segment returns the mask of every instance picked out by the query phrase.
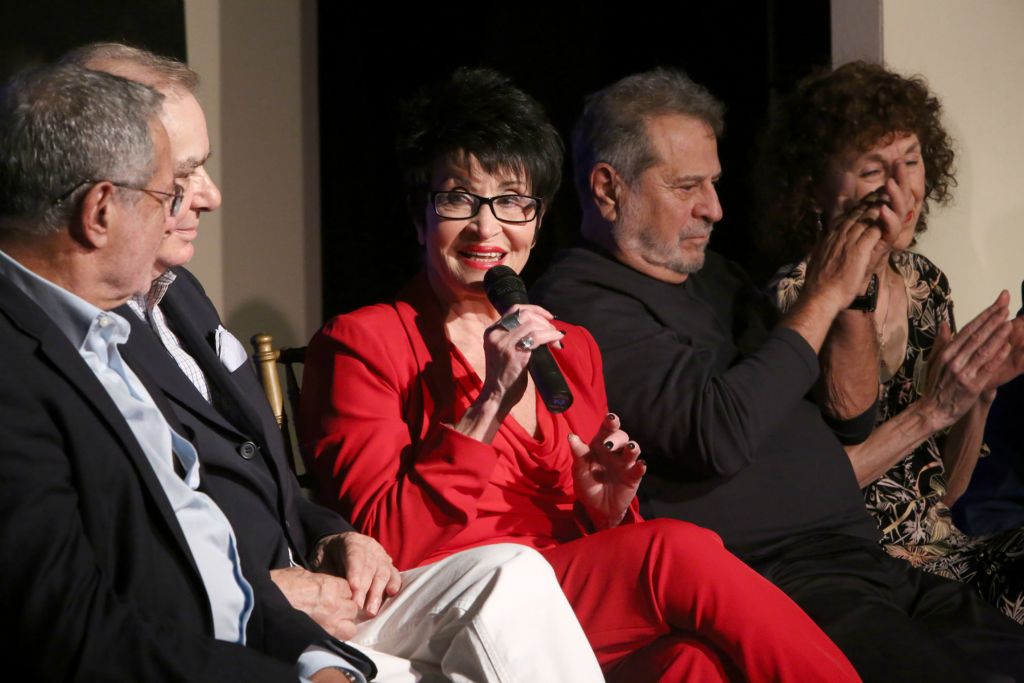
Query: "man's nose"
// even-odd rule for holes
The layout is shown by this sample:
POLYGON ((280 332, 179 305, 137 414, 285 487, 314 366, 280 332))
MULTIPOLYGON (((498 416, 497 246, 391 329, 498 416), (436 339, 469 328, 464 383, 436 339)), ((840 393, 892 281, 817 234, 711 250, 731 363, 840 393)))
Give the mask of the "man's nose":
POLYGON ((716 188, 713 183, 709 185, 704 192, 702 197, 695 207, 695 212, 698 216, 707 220, 712 223, 717 223, 723 218, 723 211, 719 199, 716 188))
POLYGON ((222 196, 219 188, 203 167, 201 167, 195 170, 192 182, 194 183, 192 207, 194 210, 207 211, 214 211, 222 204, 222 196))

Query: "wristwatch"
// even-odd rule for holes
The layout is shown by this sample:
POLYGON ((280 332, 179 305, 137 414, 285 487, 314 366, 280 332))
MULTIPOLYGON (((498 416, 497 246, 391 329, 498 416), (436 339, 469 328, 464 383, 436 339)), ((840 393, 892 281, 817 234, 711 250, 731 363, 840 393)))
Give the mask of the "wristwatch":
POLYGON ((852 310, 856 310, 868 312, 874 312, 877 304, 879 285, 879 280, 877 274, 872 273, 866 292, 863 294, 855 297, 847 309, 852 310))

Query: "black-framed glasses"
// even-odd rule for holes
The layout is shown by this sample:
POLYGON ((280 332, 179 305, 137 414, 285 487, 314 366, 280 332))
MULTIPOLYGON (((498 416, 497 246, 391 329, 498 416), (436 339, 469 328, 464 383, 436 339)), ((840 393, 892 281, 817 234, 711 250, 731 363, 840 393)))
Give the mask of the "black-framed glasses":
POLYGON ((428 197, 435 213, 441 218, 452 219, 468 219, 477 215, 482 205, 487 204, 498 221, 515 224, 529 223, 538 217, 542 204, 542 198, 533 196, 513 194, 485 197, 463 191, 428 191, 428 197))
POLYGON ((175 183, 173 192, 167 192, 145 187, 141 187, 127 183, 108 180, 86 179, 78 183, 68 191, 54 200, 55 205, 64 201, 86 184, 95 184, 101 182, 108 182, 117 187, 124 189, 144 192, 151 195, 157 195, 157 200, 166 205, 169 198, 169 214, 172 218, 177 216, 181 208, 183 202, 185 191, 181 185, 175 183))

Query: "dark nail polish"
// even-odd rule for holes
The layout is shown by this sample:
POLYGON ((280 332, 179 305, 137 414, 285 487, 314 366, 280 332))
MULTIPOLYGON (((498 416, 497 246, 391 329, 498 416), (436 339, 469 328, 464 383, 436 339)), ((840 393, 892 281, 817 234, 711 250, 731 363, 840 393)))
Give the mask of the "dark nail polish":
POLYGON ((604 444, 603 444, 606 449, 610 450, 613 448, 614 444, 611 440, 604 442, 604 444))

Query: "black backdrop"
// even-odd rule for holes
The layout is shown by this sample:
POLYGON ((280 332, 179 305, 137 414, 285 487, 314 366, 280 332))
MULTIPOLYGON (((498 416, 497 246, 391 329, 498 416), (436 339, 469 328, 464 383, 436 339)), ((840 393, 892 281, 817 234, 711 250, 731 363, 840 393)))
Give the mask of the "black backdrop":
MULTIPOLYGON (((400 13, 389 3, 353 5, 321 0, 319 6, 324 317, 388 298, 419 268, 419 249, 403 204, 392 146, 396 103, 424 83, 445 77, 457 66, 487 65, 507 74, 519 86, 541 101, 564 138, 577 116, 583 96, 627 74, 660 65, 680 67, 727 103, 726 135, 719 145, 724 174, 719 190, 726 216, 714 232, 711 246, 763 276, 766 267, 751 245, 754 145, 773 100, 814 67, 828 65, 830 50, 829 0, 794 3, 781 0, 705 3, 678 2, 656 10, 652 2, 622 3, 609 10, 582 3, 481 6, 459 11, 446 4, 424 5, 400 13)), ((553 252, 577 238, 579 212, 567 165, 562 188, 551 210, 523 277, 529 282, 543 271, 553 252)))
POLYGON ((70 48, 94 41, 121 41, 147 48, 161 54, 186 59, 184 1, 180 0, 0 0, 0 83, 22 68, 44 64, 58 57, 70 48))
MULTIPOLYGON (((602 10, 585 3, 475 7, 459 11, 448 5, 422 5, 401 13, 390 3, 342 3, 335 0, 318 0, 324 317, 390 297, 419 267, 419 249, 403 206, 392 146, 396 103, 424 83, 444 77, 459 65, 486 65, 500 70, 541 101, 563 136, 571 129, 584 95, 632 72, 662 65, 681 67, 727 104, 726 134, 719 147, 725 175, 719 189, 726 215, 714 233, 712 246, 762 276, 766 268, 750 243, 754 216, 752 177, 756 138, 774 99, 813 67, 827 65, 830 52, 829 1, 727 0, 714 3, 677 2, 660 8, 641 0, 602 10)), ((19 68, 51 60, 72 46, 95 40, 123 40, 186 59, 183 0, 41 0, 21 2, 0 2, 0 79, 19 68)), ((524 275, 529 282, 544 269, 554 251, 575 240, 580 212, 567 174, 524 275)))

